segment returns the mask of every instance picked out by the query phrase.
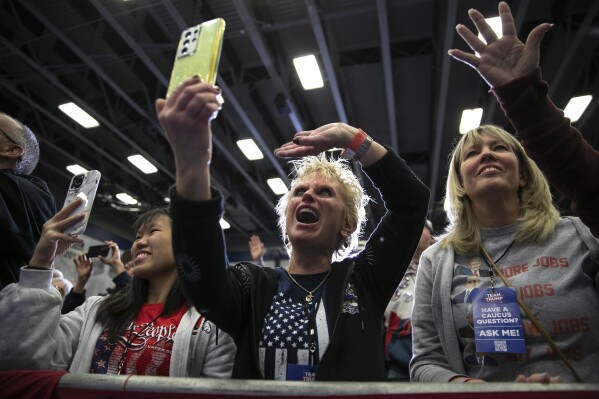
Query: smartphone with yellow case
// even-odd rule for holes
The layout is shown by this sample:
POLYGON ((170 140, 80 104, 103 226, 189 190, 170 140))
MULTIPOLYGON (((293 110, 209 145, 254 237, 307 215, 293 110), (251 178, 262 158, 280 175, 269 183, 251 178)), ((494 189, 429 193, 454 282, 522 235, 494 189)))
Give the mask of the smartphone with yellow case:
POLYGON ((195 26, 189 27, 182 32, 177 51, 167 93, 167 97, 185 80, 197 75, 204 82, 215 83, 222 45, 225 27, 225 21, 221 18, 216 18, 195 26))

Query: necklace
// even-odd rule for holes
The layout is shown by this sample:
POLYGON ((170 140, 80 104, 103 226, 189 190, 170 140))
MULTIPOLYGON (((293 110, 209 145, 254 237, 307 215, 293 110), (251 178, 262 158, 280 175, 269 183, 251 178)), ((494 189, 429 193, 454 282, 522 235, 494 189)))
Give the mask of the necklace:
POLYGON ((489 275, 490 279, 491 287, 494 291, 494 273, 493 266, 495 267, 496 264, 501 261, 513 245, 515 242, 515 238, 507 247, 501 256, 497 260, 493 261, 490 257, 481 242, 480 250, 483 259, 487 265, 489 269, 489 275), (493 265, 489 264, 489 259, 493 265))
POLYGON ((300 288, 307 293, 306 297, 305 298, 306 302, 312 302, 314 298, 313 293, 317 291, 327 279, 329 276, 331 272, 332 268, 330 268, 328 272, 324 278, 313 290, 309 290, 305 288, 295 280, 286 268, 285 270, 288 275, 293 282, 294 283, 300 288))
MULTIPOLYGON (((129 329, 129 332, 125 346, 125 348, 120 357, 117 363, 117 375, 120 375, 123 367, 124 367, 128 350, 130 345, 134 338, 132 336, 135 324, 134 320, 133 323, 129 329)), ((136 335, 138 337, 151 325, 160 317, 160 314, 155 317, 148 323, 146 324, 144 328, 139 331, 136 335)))

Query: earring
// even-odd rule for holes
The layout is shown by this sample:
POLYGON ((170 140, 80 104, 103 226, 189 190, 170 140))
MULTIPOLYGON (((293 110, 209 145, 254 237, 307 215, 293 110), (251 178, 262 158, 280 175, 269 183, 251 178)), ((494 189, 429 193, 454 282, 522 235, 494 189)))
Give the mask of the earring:
POLYGON ((342 245, 344 248, 348 248, 350 246, 351 242, 351 235, 347 234, 347 232, 344 232, 343 235, 342 245))
POLYGON ((283 238, 283 241, 285 246, 289 245, 289 239, 288 235, 285 234, 283 238))

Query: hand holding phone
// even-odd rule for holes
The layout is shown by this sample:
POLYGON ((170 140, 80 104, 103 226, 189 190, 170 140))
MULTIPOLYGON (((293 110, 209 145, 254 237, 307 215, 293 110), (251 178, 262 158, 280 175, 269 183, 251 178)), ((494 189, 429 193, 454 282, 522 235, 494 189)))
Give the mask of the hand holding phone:
POLYGON ((63 208, 79 197, 83 200, 79 206, 75 210, 72 214, 84 213, 85 217, 82 221, 71 226, 65 229, 63 233, 75 236, 83 234, 86 228, 89 219, 89 215, 93 204, 101 175, 99 171, 95 170, 92 170, 85 173, 76 175, 71 180, 63 208))
POLYGON ((217 18, 198 25, 190 27, 182 32, 177 51, 167 93, 167 97, 186 80, 194 76, 198 76, 202 81, 214 84, 216 80, 217 71, 220 58, 225 27, 225 22, 222 18, 217 18))
POLYGON ((90 246, 88 249, 87 256, 90 258, 97 258, 100 256, 107 258, 109 257, 111 250, 109 246, 107 245, 96 245, 94 246, 90 246))
POLYGON ((64 233, 67 228, 82 221, 84 217, 81 213, 73 214, 73 212, 78 206, 82 199, 76 198, 73 202, 65 206, 44 224, 41 235, 36 246, 33 254, 28 264, 31 267, 50 269, 53 267, 55 257, 63 253, 71 244, 84 242, 80 238, 70 236, 64 233))

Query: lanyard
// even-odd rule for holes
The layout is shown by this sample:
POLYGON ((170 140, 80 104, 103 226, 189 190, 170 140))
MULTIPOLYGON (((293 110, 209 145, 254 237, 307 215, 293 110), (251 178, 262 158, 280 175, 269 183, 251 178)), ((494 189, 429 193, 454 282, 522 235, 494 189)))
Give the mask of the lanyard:
POLYGON ((487 265, 489 269, 489 274, 491 286, 492 291, 494 292, 494 270, 493 266, 489 262, 490 260, 493 265, 495 265, 503 259, 515 242, 515 240, 512 240, 505 250, 497 260, 493 261, 490 257, 487 259, 488 255, 481 244, 480 252, 484 261, 487 265))
MULTIPOLYGON (((529 307, 518 295, 517 300, 519 305, 529 318, 538 331, 543 337, 553 350, 560 358, 571 372, 578 383, 579 382, 584 382, 581 376, 577 372, 570 362, 567 359, 559 347, 555 343, 529 307)), ((509 281, 501 272, 499 268, 497 268, 496 263, 490 257, 484 248, 481 243, 480 251, 487 264, 491 263, 490 267, 495 270, 504 283, 506 287, 513 287, 509 281)), ((507 248, 511 247, 511 243, 507 248)), ((497 260, 501 260, 501 256, 500 258, 497 260)))
MULTIPOLYGON (((117 364, 117 375, 120 375, 123 367, 124 367, 126 360, 126 356, 131 343, 133 340, 132 336, 135 324, 135 321, 132 322, 134 323, 130 326, 126 344, 125 343, 125 348, 120 357, 117 364)), ((151 325, 160 317, 160 314, 155 317, 140 330, 136 335, 138 337, 151 325)))

